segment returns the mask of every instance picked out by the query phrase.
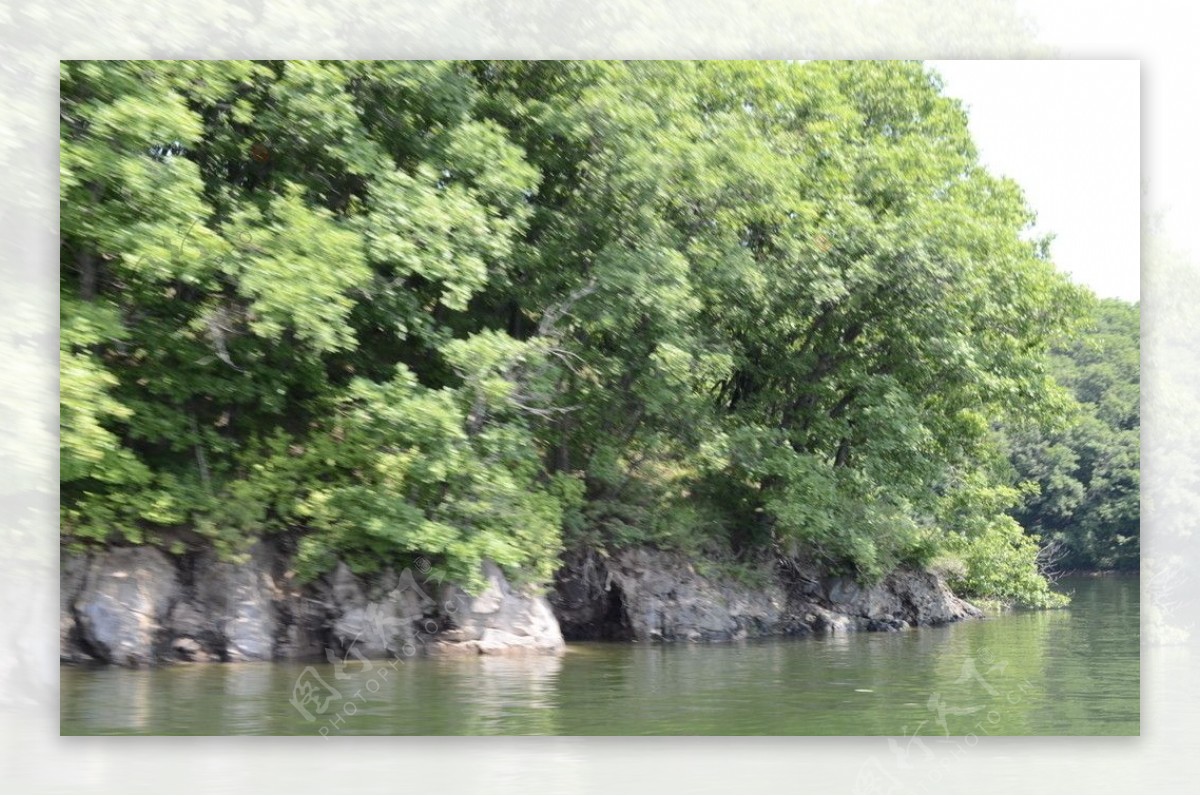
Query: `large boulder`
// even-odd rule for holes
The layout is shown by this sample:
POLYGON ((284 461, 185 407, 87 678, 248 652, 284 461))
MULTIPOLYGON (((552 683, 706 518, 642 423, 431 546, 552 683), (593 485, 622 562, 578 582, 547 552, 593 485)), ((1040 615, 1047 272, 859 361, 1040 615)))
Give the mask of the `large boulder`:
POLYGON ((222 562, 214 566, 213 577, 207 581, 203 590, 209 603, 224 608, 217 612, 219 619, 218 626, 225 641, 227 661, 269 660, 273 657, 274 637, 276 630, 276 614, 272 600, 273 585, 269 573, 253 565, 237 566, 222 562))
POLYGON ((354 575, 346 564, 339 562, 334 571, 317 586, 317 601, 327 608, 326 620, 331 640, 339 656, 349 652, 368 658, 383 658, 414 654, 418 637, 417 627, 427 612, 433 609, 434 603, 420 583, 406 570, 399 574, 389 569, 378 577, 361 577, 354 575))
MULTIPOLYGON (((76 628, 67 630, 68 634, 77 632, 80 645, 90 655, 101 661, 130 666, 148 665, 156 662, 165 647, 166 621, 173 603, 178 599, 180 586, 174 565, 161 551, 147 547, 116 548, 91 558, 72 606, 76 628)), ((67 569, 63 578, 69 581, 76 573, 67 569)))
POLYGON ((627 616, 634 639, 650 640, 722 641, 776 633, 785 605, 783 592, 773 587, 755 589, 729 578, 713 578, 697 573, 693 564, 685 559, 653 551, 639 549, 624 552, 617 557, 613 579, 624 595, 627 616))
POLYGON ((281 622, 276 603, 281 594, 274 577, 273 549, 260 542, 252 548, 245 563, 223 562, 211 551, 180 562, 184 584, 182 599, 173 608, 168 625, 173 653, 182 660, 205 661, 215 660, 238 661, 272 660, 275 656, 276 638, 281 633, 281 622))
POLYGON ((907 568, 901 568, 891 573, 880 582, 869 586, 862 585, 847 577, 827 578, 823 580, 823 604, 849 616, 868 620, 871 629, 896 629, 902 623, 907 626, 935 626, 982 616, 982 611, 955 596, 935 573, 907 568))
POLYGON ((435 619, 424 627, 431 632, 427 651, 434 654, 459 653, 474 653, 486 655, 521 653, 553 654, 563 651, 565 644, 558 623, 545 597, 512 586, 496 564, 486 560, 482 569, 487 586, 477 595, 472 595, 456 585, 449 584, 440 589, 442 627, 435 619))
POLYGON ((933 572, 907 569, 901 569, 891 574, 884 583, 897 597, 906 609, 906 617, 911 624, 937 626, 972 618, 981 618, 984 614, 980 609, 953 594, 944 581, 933 572))

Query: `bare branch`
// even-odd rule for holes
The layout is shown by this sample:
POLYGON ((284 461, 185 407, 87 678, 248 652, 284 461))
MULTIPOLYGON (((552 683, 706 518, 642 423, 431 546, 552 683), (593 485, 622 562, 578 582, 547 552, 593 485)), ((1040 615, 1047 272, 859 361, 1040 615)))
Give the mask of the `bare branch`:
POLYGON ((1038 568, 1041 575, 1052 585, 1056 583, 1063 574, 1060 568, 1061 563, 1068 553, 1068 549, 1061 539, 1054 539, 1047 542, 1040 547, 1036 558, 1038 568))
MULTIPOLYGON (((539 379, 550 366, 549 359, 559 360, 573 374, 572 359, 582 363, 581 357, 555 344, 558 334, 557 324, 570 314, 570 310, 578 301, 594 292, 597 287, 596 279, 590 279, 585 285, 569 294, 566 298, 544 310, 535 335, 531 340, 546 359, 537 369, 529 370, 525 362, 515 362, 502 373, 501 377, 512 385, 512 391, 508 398, 509 403, 520 411, 536 417, 548 419, 578 410, 578 406, 566 407, 540 406, 533 403, 547 404, 552 400, 551 396, 528 392, 527 386, 539 379)), ((471 436, 478 434, 486 425, 488 417, 487 405, 481 392, 477 392, 476 397, 468 416, 467 429, 471 436)))

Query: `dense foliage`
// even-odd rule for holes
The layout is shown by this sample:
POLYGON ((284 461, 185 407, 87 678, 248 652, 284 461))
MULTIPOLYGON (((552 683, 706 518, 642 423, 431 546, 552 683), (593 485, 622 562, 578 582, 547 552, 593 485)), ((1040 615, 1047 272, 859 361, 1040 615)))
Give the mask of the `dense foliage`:
POLYGON ((1058 381, 1073 391, 1079 406, 1060 423, 1047 427, 1024 427, 1011 431, 1010 454, 1019 482, 1031 487, 1013 515, 1030 531, 1039 535, 1047 543, 1059 545, 1054 554, 1061 569, 1136 569, 1139 561, 1140 485, 1139 306, 1110 298, 1099 303, 1094 325, 1070 345, 1053 351, 1053 371, 1058 381))
POLYGON ((62 67, 62 521, 69 542, 152 542, 174 550, 208 544, 234 555, 261 534, 286 533, 298 539, 301 571, 311 577, 340 557, 362 571, 426 554, 445 575, 470 580, 484 557, 535 583, 549 577, 563 544, 603 548, 641 542, 714 556, 805 555, 869 581, 901 563, 941 562, 965 590, 1040 605, 1051 599, 1035 561, 1038 545, 1007 513, 1018 501, 999 428, 1063 417, 1072 403, 1049 375, 1047 351, 1066 339, 1089 298, 1052 267, 1045 243, 1025 237, 1032 216, 1018 187, 980 167, 960 105, 942 94, 938 78, 916 62, 71 62, 62 67))

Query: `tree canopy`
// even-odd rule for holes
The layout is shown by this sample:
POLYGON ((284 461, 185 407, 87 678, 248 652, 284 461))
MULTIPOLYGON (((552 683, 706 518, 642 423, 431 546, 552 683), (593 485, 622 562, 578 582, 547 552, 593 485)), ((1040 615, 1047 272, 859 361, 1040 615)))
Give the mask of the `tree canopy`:
POLYGON ((1083 569, 1136 569, 1139 563, 1140 483, 1139 305, 1108 298, 1099 303, 1094 322, 1079 338, 1052 352, 1053 371, 1060 383, 1071 390, 1079 404, 1060 424, 1014 429, 1011 433, 1010 454, 1016 475, 1027 494, 1013 514, 1026 528, 1060 547, 1056 556, 1061 567, 1083 569))
MULTIPOLYGON (((952 558, 955 583, 969 592, 1041 605, 1053 600, 1035 562, 1039 543, 1009 516, 1022 497, 1012 475, 1006 430, 1067 417, 1075 402, 1054 380, 1049 351, 1066 351, 1092 299, 1051 265, 1047 242, 1027 236, 1033 216, 1018 186, 980 166, 961 105, 943 94, 937 75, 915 62, 186 62, 65 62, 62 67, 62 521, 68 543, 150 542, 178 552, 209 544, 232 556, 264 533, 294 537, 302 574, 318 575, 340 557, 361 572, 426 555, 444 575, 472 583, 485 557, 527 582, 546 582, 563 547, 651 544, 718 556, 805 555, 869 581, 898 566, 952 558)), ((1099 423, 1128 409, 1126 392, 1092 371, 1061 376, 1081 398, 1101 391, 1099 423)), ((1088 483, 1109 477, 1090 464, 1088 483)))

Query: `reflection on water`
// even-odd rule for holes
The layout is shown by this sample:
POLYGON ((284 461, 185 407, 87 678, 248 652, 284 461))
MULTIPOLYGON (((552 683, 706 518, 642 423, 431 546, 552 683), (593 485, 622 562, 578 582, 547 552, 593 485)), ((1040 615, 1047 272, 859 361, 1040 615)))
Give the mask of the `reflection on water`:
POLYGON ((1062 584, 1075 595, 1070 610, 1020 613, 938 629, 718 645, 579 644, 562 657, 483 657, 385 661, 338 666, 323 663, 184 665, 148 670, 62 668, 61 729, 64 734, 564 734, 964 735, 1137 734, 1139 729, 1138 586, 1136 577, 1075 579, 1062 584), (305 703, 307 716, 292 701, 298 692, 321 698, 305 703), (297 691, 297 683, 315 684, 312 691, 297 691))

